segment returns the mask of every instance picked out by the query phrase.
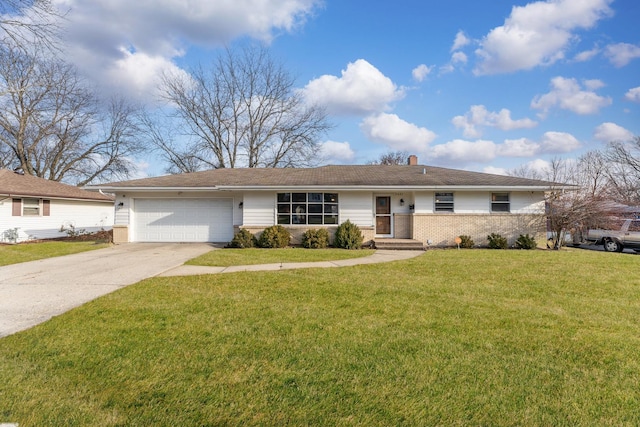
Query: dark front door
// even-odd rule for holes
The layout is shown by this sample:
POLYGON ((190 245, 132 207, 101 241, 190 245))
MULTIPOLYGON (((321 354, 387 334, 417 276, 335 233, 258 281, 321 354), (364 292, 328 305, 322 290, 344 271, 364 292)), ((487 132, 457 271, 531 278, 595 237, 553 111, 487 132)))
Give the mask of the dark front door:
POLYGON ((391 206, 390 208, 391 198, 388 196, 377 196, 376 199, 376 232, 375 230, 376 235, 391 235, 391 206))

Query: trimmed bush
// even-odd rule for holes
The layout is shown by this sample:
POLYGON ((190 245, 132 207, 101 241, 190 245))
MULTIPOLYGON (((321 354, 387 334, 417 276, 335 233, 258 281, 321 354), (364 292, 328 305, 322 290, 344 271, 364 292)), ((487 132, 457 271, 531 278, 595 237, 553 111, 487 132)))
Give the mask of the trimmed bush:
POLYGON ((508 245, 508 243, 507 238, 504 237, 499 234, 493 233, 489 234, 487 238, 489 242, 489 248, 496 249, 507 249, 508 245))
POLYGON ((475 244, 471 237, 467 235, 462 235, 458 237, 462 240, 459 246, 461 248, 467 248, 465 249, 473 248, 475 244))
POLYGON ((327 230, 323 228, 319 229, 312 229, 308 230, 303 234, 302 239, 302 246, 305 248, 315 249, 319 249, 326 248, 329 244, 329 234, 327 230))
POLYGON ((257 246, 258 242, 256 238, 252 233, 245 229, 241 229, 238 233, 236 233, 232 241, 230 242, 229 247, 234 248, 252 248, 257 246))
POLYGON ((339 225, 336 231, 335 235, 334 246, 338 248, 349 249, 360 249, 362 245, 363 240, 363 236, 358 226, 354 224, 347 220, 347 221, 339 225))
POLYGON ((284 248, 288 246, 291 238, 290 233, 287 229, 280 225, 275 225, 265 229, 261 235, 258 241, 259 246, 263 248, 284 248))
POLYGON ((528 234, 524 235, 520 234, 519 238, 516 240, 515 244, 517 248, 522 249, 529 250, 534 249, 537 247, 537 243, 534 237, 533 237, 528 234))

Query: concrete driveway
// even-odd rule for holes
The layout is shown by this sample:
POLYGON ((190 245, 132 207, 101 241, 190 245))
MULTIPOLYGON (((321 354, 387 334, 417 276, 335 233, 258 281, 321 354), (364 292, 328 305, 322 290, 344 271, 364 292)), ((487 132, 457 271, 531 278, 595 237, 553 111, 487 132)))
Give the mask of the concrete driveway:
POLYGON ((214 249, 214 245, 204 243, 200 244, 153 244, 131 243, 83 253, 0 267, 0 338, 29 328, 91 300, 144 279, 155 276, 181 265, 186 261, 214 249))

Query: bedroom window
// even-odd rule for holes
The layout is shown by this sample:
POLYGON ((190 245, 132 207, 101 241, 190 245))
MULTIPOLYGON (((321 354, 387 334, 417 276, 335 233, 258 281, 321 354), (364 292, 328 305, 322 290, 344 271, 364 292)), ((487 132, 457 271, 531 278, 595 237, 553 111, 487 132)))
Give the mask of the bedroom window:
POLYGON ((37 199, 26 198, 22 200, 23 209, 22 212, 23 216, 40 216, 40 201, 41 200, 37 199))
POLYGON ((510 212, 510 198, 509 193, 491 193, 491 212, 500 213, 506 213, 510 212))
POLYGON ((327 225, 338 224, 338 193, 329 193, 313 192, 311 193, 277 193, 277 224, 287 225, 292 224, 327 225))
POLYGON ((454 194, 450 192, 445 193, 435 193, 435 212, 454 212, 454 194))

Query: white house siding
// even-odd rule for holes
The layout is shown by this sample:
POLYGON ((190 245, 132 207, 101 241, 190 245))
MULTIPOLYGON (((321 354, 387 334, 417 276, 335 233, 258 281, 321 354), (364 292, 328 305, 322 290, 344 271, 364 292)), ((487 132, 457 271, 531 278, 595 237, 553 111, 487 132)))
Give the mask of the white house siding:
POLYGON ((514 213, 527 214, 532 213, 536 214, 545 213, 545 207, 544 192, 533 192, 529 191, 527 192, 519 192, 511 193, 511 212, 514 213))
POLYGON ((111 229, 114 222, 114 211, 112 203, 85 201, 46 199, 50 201, 50 216, 12 216, 12 198, 6 198, 0 202, 0 242, 10 242, 9 236, 12 229, 18 228, 18 242, 37 239, 45 239, 66 237, 68 233, 60 231, 61 227, 68 228, 72 225, 77 230, 84 230, 88 232, 93 232, 111 229))
POLYGON ((373 197, 372 192, 339 192, 339 219, 340 223, 349 220, 360 227, 373 227, 374 223, 373 206, 373 197))
POLYGON ((463 213, 467 214, 472 213, 490 213, 491 192, 465 192, 459 191, 454 193, 454 213, 463 213))
POLYGON ((250 227, 257 226, 269 226, 274 225, 275 221, 276 192, 268 191, 259 192, 254 191, 252 192, 246 192, 243 199, 242 220, 241 225, 250 227))
POLYGON ((431 191, 419 191, 414 193, 414 213, 433 213, 434 203, 434 197, 435 193, 431 191))

